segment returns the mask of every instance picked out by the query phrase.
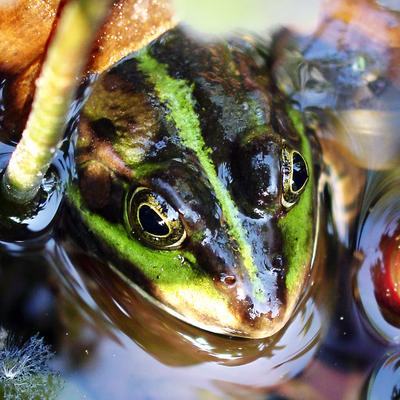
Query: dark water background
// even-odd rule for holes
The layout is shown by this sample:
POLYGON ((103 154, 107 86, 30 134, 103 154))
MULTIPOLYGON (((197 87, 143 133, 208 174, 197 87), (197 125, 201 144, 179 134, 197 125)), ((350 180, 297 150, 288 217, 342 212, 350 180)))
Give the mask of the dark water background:
MULTIPOLYGON (((358 180, 344 190, 348 194, 366 181, 364 194, 355 200, 355 222, 352 228, 340 219, 340 207, 334 210, 337 227, 327 213, 326 237, 320 239, 309 291, 287 327, 273 338, 261 340, 234 339, 201 331, 171 317, 147 301, 105 262, 97 259, 75 241, 67 206, 63 202, 62 193, 71 168, 66 142, 61 150, 44 186, 49 196, 39 204, 38 215, 25 215, 18 220, 10 220, 2 214, 0 252, 0 326, 17 337, 28 338, 38 333, 55 353, 49 367, 59 372, 64 383, 58 392, 58 399, 295 399, 400 399, 400 316, 391 314, 390 321, 376 300, 371 272, 375 265, 383 262, 383 243, 395 241, 400 223, 399 122, 400 93, 389 70, 392 55, 386 47, 363 43, 363 35, 349 29, 341 34, 340 22, 328 21, 320 32, 312 38, 282 34, 276 40, 284 45, 276 46, 274 74, 280 88, 297 103, 309 119, 316 118, 323 120, 320 134, 334 148, 339 147, 334 157, 343 161, 345 174, 356 170, 358 180)), ((5 135, 0 150, 0 169, 5 167, 14 145, 5 135)), ((333 196, 327 192, 325 200, 333 196)))

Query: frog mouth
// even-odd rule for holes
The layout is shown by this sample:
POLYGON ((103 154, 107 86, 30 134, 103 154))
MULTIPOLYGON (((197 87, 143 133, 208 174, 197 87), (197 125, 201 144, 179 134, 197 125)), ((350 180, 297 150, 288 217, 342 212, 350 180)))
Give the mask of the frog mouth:
POLYGON ((111 262, 107 262, 109 268, 121 279, 147 301, 176 318, 188 324, 209 332, 225 335, 253 339, 259 339, 269 337, 281 330, 286 323, 294 306, 288 307, 276 304, 275 307, 264 307, 261 309, 256 306, 250 296, 238 293, 240 291, 236 290, 231 295, 226 297, 227 300, 224 306, 220 304, 210 304, 208 309, 201 300, 201 296, 192 293, 192 299, 194 298, 199 306, 196 308, 196 303, 192 301, 189 295, 183 291, 180 297, 173 300, 170 297, 166 298, 155 286, 145 288, 134 281, 120 268, 111 262), (212 308, 214 313, 208 311, 212 308))

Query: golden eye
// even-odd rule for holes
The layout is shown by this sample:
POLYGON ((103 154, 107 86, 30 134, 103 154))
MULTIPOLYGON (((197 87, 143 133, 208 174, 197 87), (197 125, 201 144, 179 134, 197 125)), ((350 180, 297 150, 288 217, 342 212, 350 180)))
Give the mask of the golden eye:
POLYGON ((160 249, 174 249, 180 247, 186 237, 186 233, 177 211, 160 195, 144 187, 140 187, 128 193, 125 200, 124 213, 124 217, 125 225, 129 232, 147 245, 160 249))
POLYGON ((284 207, 289 208, 295 204, 306 185, 309 178, 308 167, 306 162, 300 153, 294 150, 289 151, 285 146, 282 151, 282 162, 281 166, 283 181, 283 188, 282 203, 284 207))

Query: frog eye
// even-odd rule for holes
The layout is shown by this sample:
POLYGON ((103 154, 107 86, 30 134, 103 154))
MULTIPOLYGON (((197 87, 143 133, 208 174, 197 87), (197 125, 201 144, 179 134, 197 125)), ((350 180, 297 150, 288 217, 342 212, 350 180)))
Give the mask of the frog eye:
POLYGON ((308 165, 300 153, 294 150, 290 151, 285 147, 282 152, 282 164, 283 190, 282 203, 284 207, 289 208, 295 204, 299 196, 304 189, 309 178, 308 165))
POLYGON ((186 233, 177 211, 160 195, 144 187, 140 187, 128 193, 125 199, 124 214, 125 225, 129 232, 149 246, 159 249, 173 249, 177 248, 182 244, 186 237, 186 233))

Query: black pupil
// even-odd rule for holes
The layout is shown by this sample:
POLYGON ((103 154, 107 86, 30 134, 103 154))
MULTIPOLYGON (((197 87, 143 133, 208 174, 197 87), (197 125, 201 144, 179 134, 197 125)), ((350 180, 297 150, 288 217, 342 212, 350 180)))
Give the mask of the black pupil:
POLYGON ((140 223, 144 230, 148 233, 155 236, 164 236, 169 233, 169 229, 167 225, 159 215, 150 207, 146 205, 142 205, 139 210, 139 215, 138 215, 140 223))
POLYGON ((307 170, 305 162, 301 155, 298 153, 294 153, 293 156, 293 164, 292 191, 296 192, 302 189, 308 178, 307 170))

